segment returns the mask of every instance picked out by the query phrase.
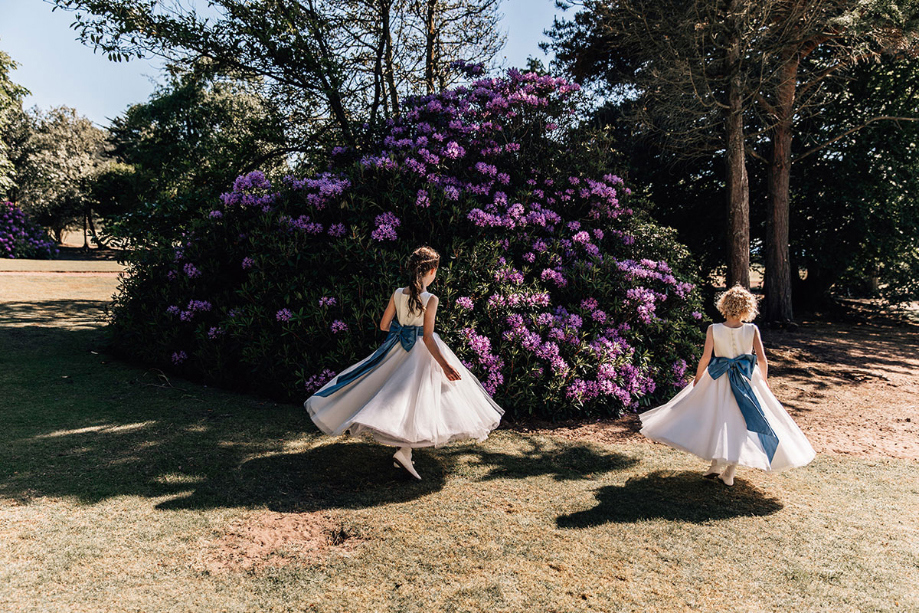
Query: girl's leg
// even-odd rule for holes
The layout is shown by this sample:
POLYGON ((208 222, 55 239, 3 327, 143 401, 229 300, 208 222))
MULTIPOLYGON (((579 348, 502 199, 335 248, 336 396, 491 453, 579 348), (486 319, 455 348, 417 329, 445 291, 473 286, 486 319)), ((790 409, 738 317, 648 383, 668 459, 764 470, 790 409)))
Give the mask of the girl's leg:
POLYGON ((400 466, 409 472, 414 477, 419 480, 422 479, 415 469, 411 457, 412 451, 411 447, 405 447, 400 447, 394 455, 393 457, 395 461, 394 466, 398 467, 400 466))
POLYGON ((724 466, 720 460, 716 459, 712 461, 710 468, 702 475, 706 478, 714 479, 720 475, 724 468, 724 466))
POLYGON ((720 479, 726 484, 724 485, 732 486, 734 482, 734 478, 737 464, 729 464, 725 469, 720 476, 720 479))

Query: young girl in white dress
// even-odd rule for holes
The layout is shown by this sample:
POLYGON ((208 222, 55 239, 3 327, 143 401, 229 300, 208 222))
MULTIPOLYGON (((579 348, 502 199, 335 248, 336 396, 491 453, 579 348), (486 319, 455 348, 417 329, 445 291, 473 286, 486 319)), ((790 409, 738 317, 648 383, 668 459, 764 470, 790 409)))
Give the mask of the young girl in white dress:
POLYGON ((412 253, 408 261, 411 280, 407 287, 397 289, 392 295, 380 321, 380 328, 389 333, 385 342, 374 354, 340 373, 305 402, 305 407, 318 428, 328 435, 338 435, 348 432, 353 435, 367 434, 384 445, 399 447, 394 456, 395 465, 402 467, 417 479, 421 479, 412 462, 412 448, 438 446, 461 440, 484 440, 499 423, 503 411, 434 331, 438 299, 426 290, 436 277, 440 256, 431 247, 421 247, 412 253))
POLYGON ((737 464, 769 471, 779 471, 808 464, 815 456, 815 452, 804 435, 772 393, 767 384, 767 362, 758 327, 751 323, 744 323, 755 318, 758 312, 755 297, 743 287, 736 286, 718 297, 717 307, 726 321, 708 328, 703 352, 694 381, 666 404, 641 415, 641 433, 651 439, 691 453, 712 462, 705 476, 732 486, 737 464))

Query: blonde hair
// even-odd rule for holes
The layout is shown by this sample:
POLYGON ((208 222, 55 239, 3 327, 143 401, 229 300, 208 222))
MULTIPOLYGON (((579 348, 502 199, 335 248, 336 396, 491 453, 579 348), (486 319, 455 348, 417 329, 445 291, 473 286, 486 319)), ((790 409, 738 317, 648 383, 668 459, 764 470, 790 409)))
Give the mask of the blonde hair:
POLYGON ((757 302, 757 298, 750 292, 740 285, 736 285, 718 296, 716 300, 716 307, 721 314, 725 317, 736 316, 743 321, 752 321, 759 314, 757 302))
POLYGON ((410 277, 409 290, 409 311, 420 313, 424 311, 424 305, 419 298, 423 288, 422 280, 425 275, 439 266, 440 256, 432 247, 422 246, 414 251, 408 258, 407 265, 410 277))

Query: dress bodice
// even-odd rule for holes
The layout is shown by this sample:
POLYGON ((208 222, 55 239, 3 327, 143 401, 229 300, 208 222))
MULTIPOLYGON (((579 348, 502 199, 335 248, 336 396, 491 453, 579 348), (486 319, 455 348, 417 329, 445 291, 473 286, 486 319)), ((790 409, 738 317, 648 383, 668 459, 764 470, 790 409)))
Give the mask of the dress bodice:
POLYGON ((745 323, 740 328, 732 328, 720 323, 712 325, 712 330, 714 341, 714 355, 719 357, 734 358, 740 355, 753 353, 753 345, 756 329, 755 324, 745 323))
MULTIPOLYGON (((422 326, 424 319, 424 312, 410 312, 409 305, 410 296, 403 291, 403 287, 396 290, 393 298, 396 309, 396 318, 402 326, 422 326)), ((422 292, 419 297, 422 303, 426 306, 428 301, 432 295, 428 292, 422 292)))

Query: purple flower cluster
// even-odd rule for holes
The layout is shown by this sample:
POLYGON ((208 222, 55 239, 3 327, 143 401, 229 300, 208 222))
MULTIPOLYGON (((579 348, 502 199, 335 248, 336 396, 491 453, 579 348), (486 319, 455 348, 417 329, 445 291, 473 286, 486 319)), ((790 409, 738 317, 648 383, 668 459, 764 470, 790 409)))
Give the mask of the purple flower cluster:
POLYGON ((285 308, 280 310, 276 314, 276 321, 282 322, 286 322, 290 320, 293 315, 289 309, 285 308))
POLYGON ((171 360, 174 365, 179 365, 187 360, 187 355, 185 351, 177 351, 172 354, 171 360))
POLYGON ((549 294, 545 292, 522 291, 518 292, 503 294, 494 294, 490 296, 487 302, 488 309, 505 308, 532 307, 545 307, 549 306, 551 299, 549 294))
POLYGON ((51 259, 59 253, 54 244, 34 222, 17 206, 9 202, 1 202, 0 207, 0 258, 18 259, 51 259))
POLYGON ((504 362, 499 357, 492 353, 491 342, 488 337, 479 334, 472 328, 465 328, 462 333, 470 348, 477 357, 478 364, 484 370, 487 375, 486 380, 482 382, 483 387, 490 395, 494 395, 500 385, 505 381, 501 370, 504 366, 504 362))
POLYGON ((186 263, 183 268, 184 272, 189 279, 194 279, 201 276, 202 273, 191 263, 186 263))
POLYGON ((372 238, 377 241, 394 241, 398 239, 395 228, 402 224, 400 219, 391 212, 386 212, 376 217, 375 222, 376 228, 371 234, 372 238))
POLYGON ((329 369, 325 369, 320 372, 310 377, 304 384, 305 392, 311 393, 321 388, 337 375, 329 369))
POLYGON ((654 280, 672 288, 675 294, 682 299, 687 297, 694 288, 693 284, 682 282, 675 278, 667 262, 644 259, 638 261, 626 259, 616 263, 620 271, 622 271, 627 279, 645 281, 654 280))
POLYGON ((289 229, 302 231, 303 232, 314 235, 322 234, 325 230, 324 226, 320 223, 311 221, 310 217, 306 215, 302 215, 294 219, 283 215, 280 219, 280 223, 289 229))
POLYGON ((279 195, 271 192, 271 184, 261 171, 256 171, 238 177, 234 183, 232 192, 222 194, 221 199, 226 209, 238 206, 248 208, 260 208, 266 212, 271 210, 271 206, 279 195))
POLYGON ((320 308, 335 306, 337 303, 336 297, 321 297, 319 300, 319 304, 320 308))
POLYGON ((321 211, 331 202, 339 198, 352 186, 349 179, 326 172, 319 175, 315 178, 297 179, 292 176, 286 176, 283 181, 294 190, 306 192, 306 202, 321 211))
POLYGON ((334 320, 330 327, 331 331, 335 334, 346 331, 348 330, 348 326, 340 320, 334 320))
POLYGON ((524 281, 524 276, 515 268, 506 266, 495 271, 494 278, 497 283, 508 283, 514 285, 521 285, 524 281))
POLYGON ((190 300, 187 306, 184 310, 175 305, 171 305, 166 309, 166 313, 172 316, 178 316, 181 321, 185 322, 189 322, 193 320, 196 313, 203 312, 207 312, 211 311, 213 307, 211 302, 207 301, 190 300))
POLYGON ((673 376, 673 385, 676 387, 681 388, 688 384, 690 379, 687 375, 688 364, 685 360, 679 359, 673 363, 671 368, 673 376))
POLYGON ((347 230, 344 224, 339 223, 330 225, 328 230, 328 234, 333 237, 339 238, 345 236, 347 230))
POLYGON ((663 301, 667 298, 666 294, 659 293, 644 287, 638 287, 627 290, 626 295, 626 307, 632 307, 636 312, 638 317, 643 323, 648 324, 659 319, 656 314, 656 308, 658 303, 663 301))
POLYGON ((469 297, 459 297, 456 301, 457 306, 465 310, 472 310, 474 306, 473 300, 469 297))
POLYGON ((564 275, 557 270, 551 269, 544 269, 541 274, 541 279, 544 281, 550 281, 560 288, 567 286, 568 282, 564 275))

